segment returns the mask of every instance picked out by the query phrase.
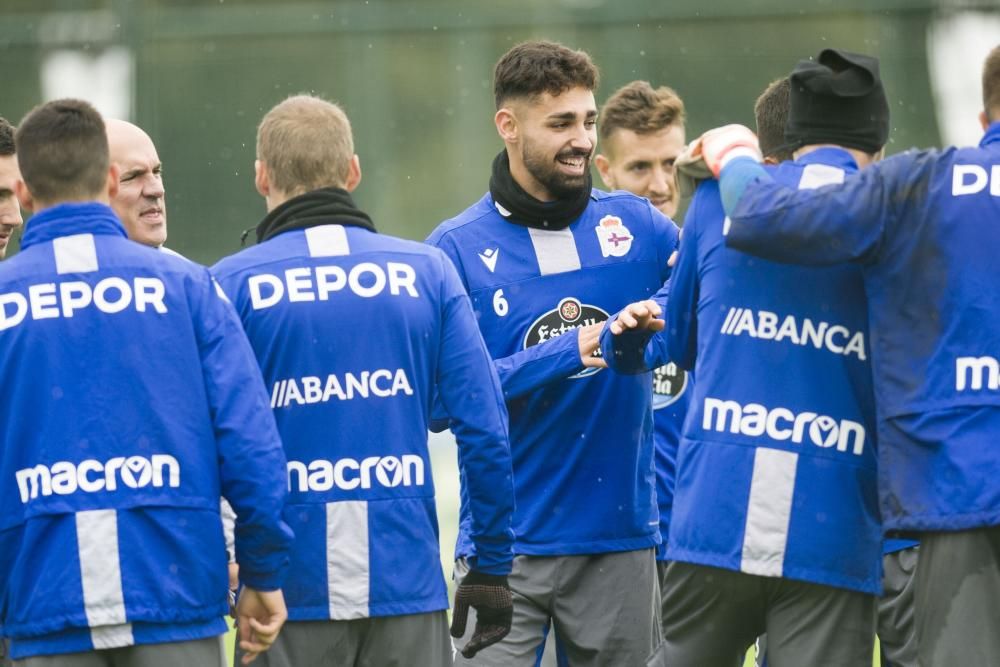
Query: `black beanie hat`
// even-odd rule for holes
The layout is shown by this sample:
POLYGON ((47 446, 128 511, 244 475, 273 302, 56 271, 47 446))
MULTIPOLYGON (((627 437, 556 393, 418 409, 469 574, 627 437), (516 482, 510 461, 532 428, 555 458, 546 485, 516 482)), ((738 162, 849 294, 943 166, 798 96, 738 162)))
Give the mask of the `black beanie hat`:
POLYGON ((791 84, 789 114, 785 129, 785 139, 793 150, 808 144, 834 144, 871 153, 877 153, 886 143, 889 130, 889 109, 880 77, 878 60, 872 57, 835 49, 824 49, 814 61, 800 61, 789 76, 791 84))

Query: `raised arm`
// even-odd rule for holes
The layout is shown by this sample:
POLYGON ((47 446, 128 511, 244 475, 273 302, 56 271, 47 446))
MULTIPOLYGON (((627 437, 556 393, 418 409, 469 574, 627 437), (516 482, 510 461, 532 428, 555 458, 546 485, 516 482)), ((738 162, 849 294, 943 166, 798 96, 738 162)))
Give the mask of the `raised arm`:
POLYGON ((697 140, 705 162, 711 172, 720 178, 720 193, 725 211, 730 220, 725 232, 727 246, 774 261, 812 265, 836 264, 846 261, 863 261, 877 254, 882 242, 886 218, 891 211, 882 165, 873 166, 847 178, 843 183, 810 190, 791 189, 777 183, 760 165, 760 154, 755 135, 747 128, 736 124, 708 131, 697 140))
POLYGON ((846 178, 844 183, 825 186, 814 190, 797 190, 780 185, 758 165, 743 157, 726 166, 720 178, 724 204, 731 221, 726 238, 727 246, 771 260, 811 265, 824 265, 852 261, 864 261, 877 253, 882 242, 888 204, 881 172, 876 165, 846 178))

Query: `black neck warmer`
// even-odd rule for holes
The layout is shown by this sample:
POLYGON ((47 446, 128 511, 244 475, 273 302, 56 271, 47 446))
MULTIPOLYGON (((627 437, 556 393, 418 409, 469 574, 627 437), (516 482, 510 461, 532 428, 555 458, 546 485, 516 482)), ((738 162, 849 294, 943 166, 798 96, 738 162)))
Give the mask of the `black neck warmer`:
POLYGON ((508 153, 503 149, 493 162, 489 187, 493 201, 510 213, 506 218, 510 222, 541 229, 558 230, 566 228, 581 215, 589 203, 591 192, 591 179, 589 168, 586 174, 586 183, 577 194, 567 199, 561 199, 551 202, 542 202, 528 194, 511 176, 508 153))
POLYGON ((376 233, 375 227, 368 215, 357 208, 348 192, 342 188, 330 187, 316 190, 291 198, 269 212, 256 228, 256 233, 258 244, 286 231, 332 224, 361 227, 376 233))

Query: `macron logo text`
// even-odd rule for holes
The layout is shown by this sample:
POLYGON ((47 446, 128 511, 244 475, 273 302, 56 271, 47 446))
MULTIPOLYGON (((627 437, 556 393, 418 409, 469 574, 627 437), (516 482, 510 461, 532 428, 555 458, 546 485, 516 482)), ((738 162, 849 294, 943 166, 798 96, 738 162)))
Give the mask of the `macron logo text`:
POLYGON ((990 355, 980 357, 960 357, 956 359, 956 391, 975 390, 980 390, 985 387, 991 390, 1000 390, 1000 361, 990 355))
POLYGON ((180 486, 180 467, 178 461, 170 455, 158 454, 148 458, 141 456, 115 457, 103 462, 89 458, 77 464, 66 461, 60 461, 48 466, 42 464, 19 470, 15 474, 22 502, 26 504, 39 496, 70 495, 78 491, 89 493, 118 490, 120 482, 125 488, 138 489, 150 486, 158 488, 167 485, 175 488, 180 486))
POLYGON ((288 461, 287 466, 289 491, 305 492, 310 491, 323 492, 336 488, 340 490, 371 489, 374 483, 387 488, 417 486, 424 486, 424 461, 420 456, 409 454, 400 456, 372 456, 359 461, 352 458, 343 458, 336 461, 317 459, 307 464, 300 461, 288 461))
POLYGON ((742 405, 736 401, 705 397, 702 428, 709 431, 726 432, 756 437, 765 435, 774 441, 790 441, 800 445, 807 436, 814 445, 823 448, 835 447, 840 452, 850 451, 859 456, 864 452, 865 429, 859 422, 843 419, 839 421, 831 417, 808 411, 797 414, 784 407, 769 409, 760 404, 753 403, 742 405))

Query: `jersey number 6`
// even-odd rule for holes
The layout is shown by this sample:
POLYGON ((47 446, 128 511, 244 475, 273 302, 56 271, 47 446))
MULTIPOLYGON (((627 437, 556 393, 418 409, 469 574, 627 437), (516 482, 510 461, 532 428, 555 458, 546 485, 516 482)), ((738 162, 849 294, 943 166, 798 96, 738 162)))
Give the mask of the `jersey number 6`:
POLYGON ((498 289, 494 294, 493 299, 493 306, 495 311, 498 316, 505 317, 509 310, 509 306, 507 301, 504 297, 502 289, 498 289))

